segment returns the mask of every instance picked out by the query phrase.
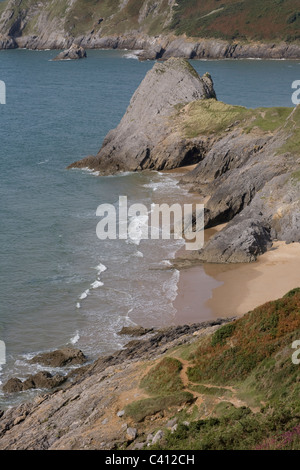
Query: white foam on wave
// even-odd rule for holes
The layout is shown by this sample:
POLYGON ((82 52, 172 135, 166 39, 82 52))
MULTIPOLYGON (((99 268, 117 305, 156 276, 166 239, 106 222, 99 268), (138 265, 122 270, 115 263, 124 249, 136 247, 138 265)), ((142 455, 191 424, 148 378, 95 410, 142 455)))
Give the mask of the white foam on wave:
MULTIPOLYGON (((153 180, 149 183, 144 184, 143 187, 148 189, 152 189, 152 191, 156 191, 160 190, 162 192, 167 192, 169 195, 170 189, 174 188, 178 188, 178 179, 176 178, 166 176, 165 174, 162 175, 158 174, 163 177, 158 180, 153 180)), ((188 190, 184 188, 180 188, 181 193, 184 195, 184 194, 188 194, 188 190)))
POLYGON ((162 265, 167 266, 172 266, 172 263, 168 260, 163 260, 159 263, 162 265))
POLYGON ((103 286, 104 285, 102 281, 101 283, 101 281, 97 279, 97 280, 92 283, 91 286, 94 289, 96 289, 103 286))
POLYGON ((123 55, 123 57, 127 59, 131 59, 138 60, 139 58, 139 53, 143 52, 143 50, 135 50, 137 51, 132 51, 123 55))
POLYGON ((144 257, 143 253, 140 251, 136 251, 133 256, 135 257, 142 258, 144 257))
POLYGON ((81 299, 79 300, 83 300, 86 299, 88 295, 90 292, 90 290, 88 289, 82 293, 79 298, 81 299))
POLYGON ((134 216, 130 218, 129 231, 129 237, 126 241, 126 243, 131 243, 137 245, 138 246, 143 238, 144 231, 146 233, 148 230, 148 226, 149 216, 147 215, 140 215, 138 216, 134 216))
POLYGON ((77 301, 76 308, 79 309, 81 308, 81 304, 78 302, 77 301))
POLYGON ((129 54, 125 54, 124 57, 124 58, 129 59, 133 59, 138 60, 138 56, 136 54, 132 53, 127 53, 129 54))
POLYGON ((100 174, 100 172, 98 171, 96 171, 87 167, 83 167, 85 168, 72 168, 72 170, 77 170, 85 172, 92 175, 93 176, 99 176, 100 174))
POLYGON ((101 263, 99 265, 94 268, 95 269, 97 270, 99 276, 103 271, 104 273, 107 269, 107 267, 101 263))
POLYGON ((178 270, 174 270, 174 271, 170 279, 164 282, 163 287, 163 291, 168 299, 172 302, 176 299, 177 295, 179 278, 180 278, 180 273, 178 270))
POLYGON ((80 337, 79 333, 77 330, 75 334, 70 340, 70 343, 74 345, 79 341, 80 337))

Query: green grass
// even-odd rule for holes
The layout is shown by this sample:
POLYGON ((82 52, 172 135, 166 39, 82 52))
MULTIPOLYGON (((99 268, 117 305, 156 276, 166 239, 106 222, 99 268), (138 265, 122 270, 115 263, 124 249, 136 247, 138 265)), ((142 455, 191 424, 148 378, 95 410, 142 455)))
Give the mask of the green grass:
POLYGON ((253 111, 254 112, 252 121, 245 129, 246 132, 251 132, 253 129, 258 128, 265 132, 273 132, 280 128, 280 127, 284 125, 288 117, 292 113, 292 108, 286 107, 274 107, 272 108, 259 108, 253 111))
POLYGON ((193 138, 204 134, 208 135, 220 133, 226 129, 230 125, 237 121, 246 117, 249 112, 246 108, 239 106, 232 106, 213 99, 201 100, 194 101, 184 106, 177 108, 176 112, 172 118, 174 127, 179 129, 186 138, 193 138))
POLYGON ((293 108, 283 107, 248 109, 243 107, 230 105, 213 99, 207 100, 198 100, 185 104, 176 105, 174 114, 170 117, 170 125, 175 132, 179 132, 184 138, 194 138, 203 135, 222 135, 225 131, 230 130, 234 127, 239 128, 246 133, 257 133, 272 134, 278 131, 282 130, 283 140, 285 135, 285 144, 277 150, 277 154, 281 154, 287 152, 298 155, 300 147, 300 108, 295 109, 292 114, 293 108))
POLYGON ((234 333, 236 327, 234 323, 230 323, 230 324, 225 325, 217 330, 212 336, 211 341, 211 345, 214 347, 219 344, 222 345, 226 344, 226 340, 234 333))
POLYGON ((285 143, 277 152, 278 154, 283 153, 290 153, 294 155, 299 155, 300 143, 300 105, 294 109, 294 110, 287 121, 284 128, 286 133, 289 135, 285 143))
POLYGON ((141 381, 140 386, 148 393, 152 395, 164 395, 183 390, 183 385, 182 381, 180 377, 180 372, 182 368, 181 362, 174 358, 169 357, 165 357, 155 366, 148 373, 141 381))
POLYGON ((130 404, 125 407, 125 416, 132 418, 136 422, 140 422, 144 420, 147 416, 151 416, 163 411, 189 403, 192 403, 193 399, 194 399, 192 394, 188 392, 180 392, 169 395, 162 396, 140 400, 134 402, 130 404))
MULTIPOLYGON (((188 427, 180 423, 175 433, 167 432, 164 441, 150 448, 156 450, 242 450, 249 449, 264 448, 264 444, 267 439, 274 443, 273 445, 276 449, 276 440, 285 433, 293 434, 293 430, 299 424, 299 419, 295 415, 300 409, 292 409, 284 404, 276 410, 271 408, 267 408, 260 413, 252 413, 250 409, 246 407, 236 408, 229 403, 223 402, 218 405, 215 413, 217 417, 213 417, 203 420, 193 421, 188 427)), ((291 448, 295 450, 300 450, 300 440, 296 432, 292 444, 288 443, 282 448, 291 448)))
POLYGON ((292 290, 280 299, 265 304, 232 323, 224 325, 210 336, 201 338, 193 344, 177 347, 173 353, 190 361, 191 366, 188 372, 191 382, 188 386, 189 391, 201 394, 204 402, 198 406, 190 406, 195 399, 192 394, 181 389, 182 383, 178 380, 181 368, 180 361, 171 357, 165 357, 146 374, 140 384, 154 397, 133 402, 125 408, 126 415, 139 423, 149 416, 166 411, 177 418, 178 426, 175 432, 166 431, 163 440, 150 448, 156 450, 224 450, 271 449, 300 450, 300 366, 292 363, 292 344, 295 339, 300 339, 300 287, 292 290), (233 398, 242 400, 248 405, 238 407, 231 403, 233 398), (236 390, 234 392, 224 387, 229 384, 236 390), (180 391, 170 393, 180 387, 180 391))

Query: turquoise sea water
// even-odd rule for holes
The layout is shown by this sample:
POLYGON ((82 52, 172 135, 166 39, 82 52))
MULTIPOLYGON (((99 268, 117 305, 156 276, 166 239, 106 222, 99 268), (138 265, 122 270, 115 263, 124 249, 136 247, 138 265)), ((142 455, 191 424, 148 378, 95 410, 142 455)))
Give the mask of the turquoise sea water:
MULTIPOLYGON (((155 173, 131 174, 102 178, 85 171, 65 169, 68 164, 89 154, 96 154, 107 131, 117 125, 125 111, 135 90, 153 63, 136 61, 129 52, 111 51, 89 51, 87 60, 75 62, 52 62, 55 51, 0 51, 0 80, 5 81, 7 89, 7 105, 0 105, 0 201, 0 339, 5 341, 7 349, 7 364, 1 369, 0 382, 13 374, 21 376, 31 370, 26 359, 36 352, 74 343, 93 359, 97 354, 110 353, 123 344, 116 332, 124 325, 136 323, 148 326, 174 323, 174 309, 172 302, 175 298, 179 275, 178 271, 156 269, 167 265, 163 260, 173 256, 179 246, 178 242, 158 242, 142 241, 140 245, 123 241, 101 242, 96 238, 96 207, 103 202, 116 204, 120 195, 127 195, 130 202, 143 202, 150 208, 152 202, 173 198, 189 199, 185 191, 177 186, 173 176, 155 173)), ((296 61, 193 61, 193 65, 199 73, 211 72, 219 100, 248 107, 267 106, 291 106, 292 82, 300 78, 300 64, 296 61)), ((199 320, 208 319, 209 313, 199 311, 199 320)), ((6 398, 0 395, 0 401, 6 402, 6 398)))

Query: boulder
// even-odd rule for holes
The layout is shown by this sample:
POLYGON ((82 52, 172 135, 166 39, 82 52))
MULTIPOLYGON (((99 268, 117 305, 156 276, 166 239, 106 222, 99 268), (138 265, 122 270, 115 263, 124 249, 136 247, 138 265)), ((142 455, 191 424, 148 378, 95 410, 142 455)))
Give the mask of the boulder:
POLYGON ((70 48, 62 52, 56 56, 53 60, 57 61, 66 60, 76 60, 84 58, 88 57, 87 56, 87 54, 84 48, 74 43, 70 48))
POLYGON ((51 367, 61 367, 73 365, 77 365, 85 363, 88 360, 81 350, 73 348, 65 348, 57 350, 40 354, 31 359, 30 363, 39 363, 46 366, 51 367))
POLYGON ((23 390, 33 389, 54 388, 62 384, 66 379, 67 378, 58 374, 54 376, 52 376, 49 372, 45 371, 41 371, 34 375, 32 375, 26 379, 23 383, 23 390))
POLYGON ((11 378, 4 384, 2 388, 3 392, 8 393, 15 393, 19 392, 23 390, 23 384, 21 380, 17 378, 11 378))
POLYGON ((152 445, 158 443, 162 440, 164 436, 164 432, 162 430, 158 430, 156 434, 154 436, 152 441, 152 445))
POLYGON ((128 441, 132 441, 136 439, 137 435, 137 430, 138 429, 129 427, 128 429, 127 427, 126 433, 126 437, 128 441))
POLYGON ((41 371, 34 375, 29 376, 26 380, 22 382, 19 378, 12 378, 7 381, 2 388, 5 393, 15 393, 32 389, 41 389, 45 388, 50 389, 57 387, 63 383, 67 378, 58 374, 52 376, 48 371, 41 371))
POLYGON ((144 328, 140 326, 131 326, 127 327, 123 327, 121 331, 117 333, 119 334, 117 335, 124 335, 136 337, 142 336, 148 333, 153 331, 153 328, 144 328))

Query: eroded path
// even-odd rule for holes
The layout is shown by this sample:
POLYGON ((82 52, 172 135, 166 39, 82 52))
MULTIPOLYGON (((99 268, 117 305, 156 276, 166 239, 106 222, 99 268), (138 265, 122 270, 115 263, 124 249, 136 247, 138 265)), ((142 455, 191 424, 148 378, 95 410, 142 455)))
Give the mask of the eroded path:
POLYGON ((188 377, 188 368, 192 366, 191 362, 175 355, 174 357, 181 362, 182 368, 180 373, 180 377, 183 383, 185 390, 191 393, 196 399, 195 405, 199 406, 203 403, 205 406, 205 397, 208 396, 204 393, 197 392, 193 387, 202 386, 208 389, 220 389, 220 395, 214 396, 209 395, 215 404, 226 401, 231 403, 236 407, 240 407, 244 406, 250 408, 254 413, 260 411, 260 408, 251 406, 247 402, 242 400, 237 397, 238 391, 232 386, 219 386, 214 384, 206 383, 199 383, 191 382, 188 377), (224 389, 230 393, 224 395, 224 389))

